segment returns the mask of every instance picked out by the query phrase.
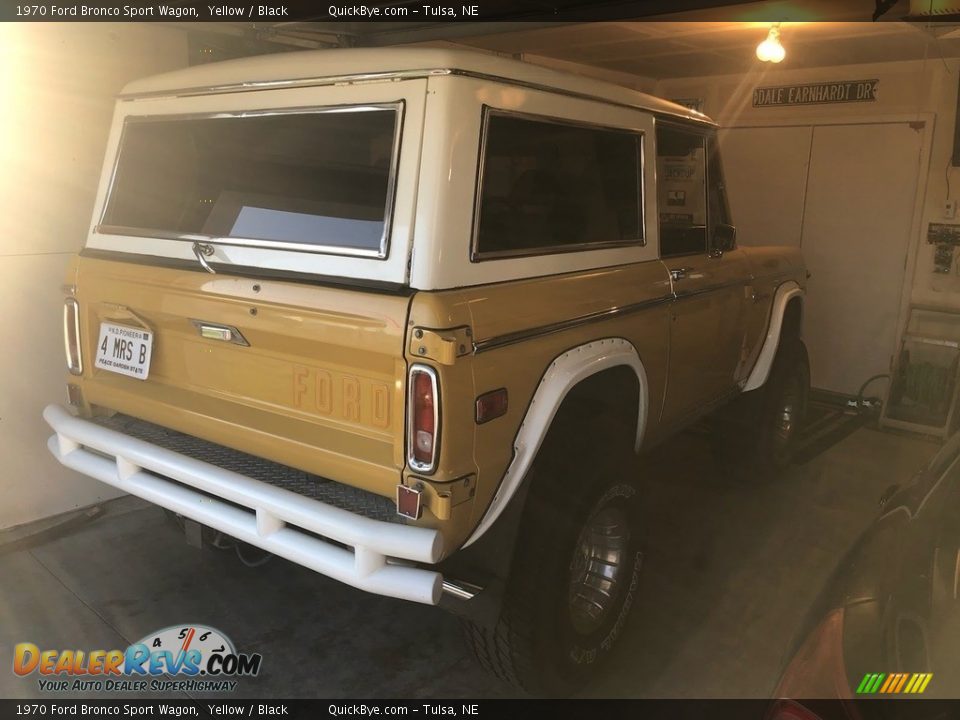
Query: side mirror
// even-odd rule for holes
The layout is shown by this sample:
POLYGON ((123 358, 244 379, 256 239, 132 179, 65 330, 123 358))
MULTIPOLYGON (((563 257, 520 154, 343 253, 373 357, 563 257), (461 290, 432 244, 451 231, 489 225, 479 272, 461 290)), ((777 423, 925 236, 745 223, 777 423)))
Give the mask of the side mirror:
POLYGON ((735 226, 727 224, 716 224, 713 228, 713 235, 711 245, 711 249, 720 253, 730 251, 736 248, 736 230, 735 226))

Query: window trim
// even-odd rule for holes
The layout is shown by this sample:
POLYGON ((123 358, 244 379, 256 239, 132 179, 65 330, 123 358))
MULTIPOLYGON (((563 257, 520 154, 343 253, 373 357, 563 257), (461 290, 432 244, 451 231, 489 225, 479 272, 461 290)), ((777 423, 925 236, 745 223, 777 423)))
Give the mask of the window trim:
POLYGON ((392 102, 325 106, 321 107, 303 106, 254 110, 132 115, 125 116, 98 222, 93 229, 94 234, 153 238, 194 242, 199 241, 215 245, 248 247, 385 260, 389 257, 389 243, 393 224, 406 101, 402 99, 392 102), (183 233, 167 230, 104 224, 104 219, 111 202, 128 124, 145 122, 281 115, 306 115, 382 111, 390 110, 395 113, 392 145, 384 214, 384 225, 378 250, 240 237, 225 237, 196 233, 183 233))
POLYGON ((543 256, 626 247, 643 247, 647 245, 646 221, 647 220, 645 171, 646 151, 646 132, 642 129, 622 127, 526 112, 503 110, 484 104, 482 108, 481 137, 479 145, 477 171, 475 182, 473 216, 471 227, 470 262, 475 263, 498 259, 543 256), (638 227, 641 235, 634 239, 596 242, 588 242, 542 248, 480 252, 479 247, 479 230, 480 214, 490 119, 495 116, 516 118, 564 126, 612 131, 634 136, 639 140, 638 147, 638 227))
MULTIPOLYGON (((723 202, 722 210, 728 225, 735 228, 736 226, 733 220, 726 183, 726 178, 721 155, 718 135, 715 130, 705 131, 706 177, 707 202, 708 236, 708 253, 713 251, 712 242, 716 225, 714 214, 711 212, 710 191, 713 181, 711 169, 715 159, 720 170, 720 176, 718 185, 723 202)), ((734 249, 738 247, 735 240, 734 249)))

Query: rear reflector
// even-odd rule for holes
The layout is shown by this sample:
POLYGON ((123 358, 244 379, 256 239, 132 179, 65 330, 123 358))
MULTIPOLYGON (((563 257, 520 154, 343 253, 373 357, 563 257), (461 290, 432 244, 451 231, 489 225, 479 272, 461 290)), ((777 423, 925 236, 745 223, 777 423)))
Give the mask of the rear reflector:
POLYGON ((68 383, 67 386, 68 401, 71 406, 76 407, 81 407, 83 404, 83 395, 80 386, 72 383, 68 383))
POLYGON ((420 489, 406 486, 401 484, 397 486, 397 511, 400 515, 414 520, 419 519, 421 512, 421 493, 420 489))
POLYGON ((79 310, 78 302, 73 298, 66 298, 64 306, 64 337, 67 368, 72 375, 82 375, 82 360, 80 346, 79 310))
POLYGON ((424 365, 413 365, 410 370, 408 385, 408 462, 411 468, 422 473, 431 473, 435 468, 439 442, 439 391, 436 373, 432 368, 424 365))
POLYGON ((506 388, 502 388, 483 394, 476 399, 476 424, 482 424, 505 414, 508 408, 508 394, 506 388))

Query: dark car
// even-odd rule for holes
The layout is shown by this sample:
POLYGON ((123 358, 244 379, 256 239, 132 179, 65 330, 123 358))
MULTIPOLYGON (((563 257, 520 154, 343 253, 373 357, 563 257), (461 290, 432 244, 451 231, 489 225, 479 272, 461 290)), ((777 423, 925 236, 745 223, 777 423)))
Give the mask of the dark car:
POLYGON ((949 440, 929 464, 904 485, 890 487, 881 500, 881 514, 843 558, 813 608, 799 642, 781 677, 768 718, 772 720, 802 720, 833 717, 895 717, 905 712, 911 717, 938 716, 933 704, 903 703, 906 699, 960 698, 960 461, 960 433, 949 440), (848 700, 842 703, 816 703, 810 699, 848 700))

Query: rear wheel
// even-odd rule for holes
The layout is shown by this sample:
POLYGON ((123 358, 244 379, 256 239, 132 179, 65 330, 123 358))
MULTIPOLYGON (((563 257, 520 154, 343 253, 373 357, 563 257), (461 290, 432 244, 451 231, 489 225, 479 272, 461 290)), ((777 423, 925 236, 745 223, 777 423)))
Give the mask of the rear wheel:
POLYGON ((586 453, 576 433, 552 431, 536 462, 532 482, 499 619, 493 628, 467 623, 465 628, 468 641, 483 666, 495 675, 537 696, 566 696, 587 681, 608 656, 623 631, 638 590, 643 558, 641 509, 632 444, 621 430, 591 435, 604 441, 602 457, 586 453), (617 448, 607 444, 617 440, 617 448))
POLYGON ((742 396, 718 414, 715 421, 718 454, 729 464, 760 477, 766 477, 783 469, 791 463, 796 452, 807 409, 810 382, 809 363, 805 345, 799 337, 783 337, 767 380, 763 387, 742 396))

